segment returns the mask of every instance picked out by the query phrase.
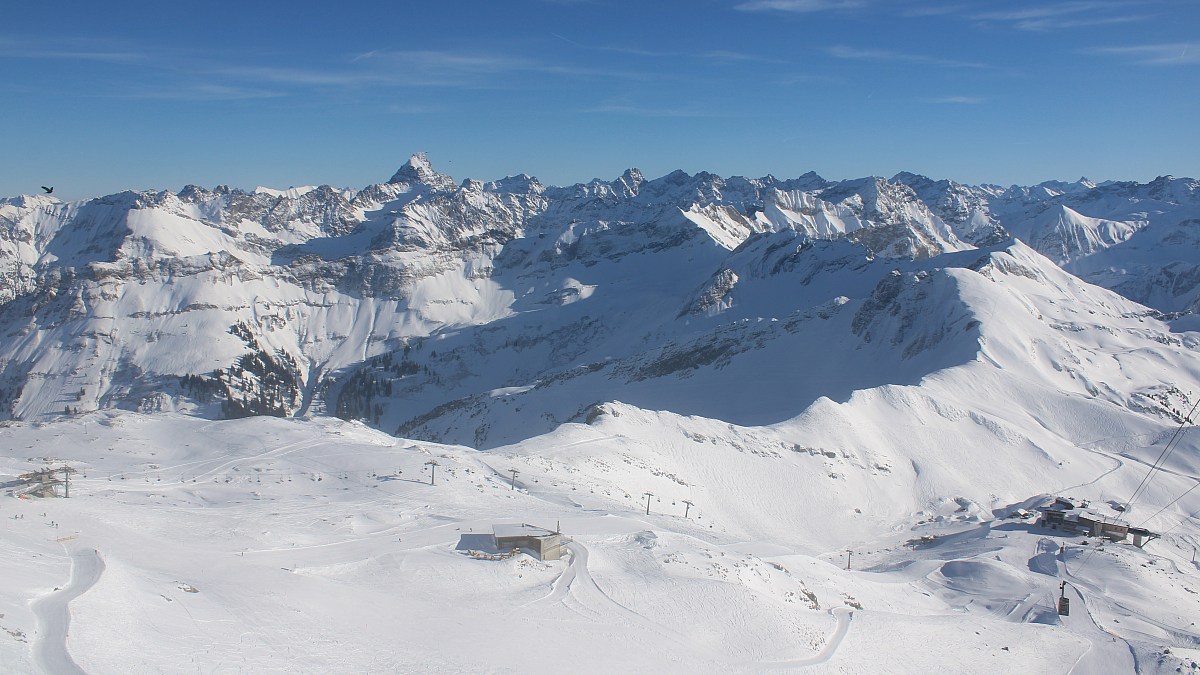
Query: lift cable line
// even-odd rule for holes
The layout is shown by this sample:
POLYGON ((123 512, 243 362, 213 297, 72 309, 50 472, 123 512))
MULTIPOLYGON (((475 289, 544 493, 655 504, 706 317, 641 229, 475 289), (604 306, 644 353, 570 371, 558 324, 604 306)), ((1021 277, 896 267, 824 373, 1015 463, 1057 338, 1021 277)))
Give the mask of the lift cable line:
MULTIPOLYGON (((1174 450, 1192 422, 1192 418, 1200 406, 1200 398, 1180 423, 1160 454, 1130 498, 1125 504, 1127 517, 1132 511, 1135 500, 1144 494, 1155 473, 1160 470, 1165 461, 1174 450)), ((1164 510, 1177 502, 1197 487, 1200 483, 1197 483, 1175 499, 1146 519, 1140 524, 1142 525, 1155 517, 1164 510)), ((1094 555, 1098 547, 1090 549, 1078 566, 1073 574, 1078 576, 1094 555)))
POLYGON ((1156 472, 1160 471, 1165 461, 1174 450, 1185 433, 1195 413, 1200 406, 1200 398, 1182 421, 1166 444, 1163 450, 1133 493, 1126 505, 1127 510, 1131 510, 1134 501, 1143 494, 1156 472))
POLYGON ((1179 501, 1188 494, 1200 486, 1200 481, 1197 481, 1192 487, 1185 491, 1173 500, 1148 517, 1139 524, 1139 527, 1144 526, 1148 522, 1179 501))
POLYGON ((1179 527, 1181 525, 1191 520, 1200 515, 1200 510, 1197 510, 1184 518, 1180 521, 1160 534, 1164 535, 1179 527))

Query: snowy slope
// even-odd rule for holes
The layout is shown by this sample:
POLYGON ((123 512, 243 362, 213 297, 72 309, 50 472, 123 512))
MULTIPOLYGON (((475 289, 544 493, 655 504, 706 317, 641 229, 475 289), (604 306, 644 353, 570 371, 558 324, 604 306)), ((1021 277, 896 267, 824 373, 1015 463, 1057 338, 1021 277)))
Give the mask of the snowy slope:
POLYGON ((28 196, 0 202, 0 390, 9 420, 0 429, 0 483, 17 490, 17 474, 66 461, 80 470, 71 501, 0 498, 3 537, 0 670, 170 673, 179 669, 342 672, 428 670, 495 672, 528 668, 525 644, 580 671, 753 672, 809 666, 821 672, 1122 672, 1173 672, 1199 644, 1196 567, 1187 560, 1200 532, 1187 516, 1200 507, 1198 439, 1187 435, 1138 489, 1200 394, 1200 333, 1134 299, 1179 312, 1195 300, 1195 181, 1045 183, 1031 188, 973 187, 911 175, 832 182, 811 174, 788 180, 674 173, 650 181, 634 169, 613 180, 553 188, 525 175, 456 183, 418 153, 388 181, 359 190, 312 188, 125 193, 80 203, 28 196), (1070 538, 1008 515, 1064 492, 1166 535, 1143 550, 1070 538), (560 523, 574 540, 564 561, 479 561, 456 550, 460 538, 499 522, 560 523), (1052 609, 1062 579, 1081 611, 1061 622, 1052 609))
MULTIPOLYGON (((920 671, 1064 673, 1073 666, 1097 672, 1173 672, 1200 643, 1196 628, 1195 569, 1187 560, 1197 530, 1180 529, 1146 550, 1066 538, 952 492, 912 514, 885 503, 946 480, 917 448, 915 484, 906 465, 866 467, 828 441, 849 431, 843 421, 803 419, 796 424, 827 432, 809 448, 785 448, 774 442, 788 427, 755 430, 612 403, 592 425, 566 425, 551 435, 491 452, 399 439, 335 419, 210 421, 170 414, 92 413, 44 425, 11 425, 1 430, 0 480, 46 464, 76 467, 71 499, 4 499, 0 626, 13 639, 0 641, 0 667, 11 672, 62 672, 71 663, 90 673, 174 672, 187 669, 274 672, 518 671, 545 657, 572 663, 575 671, 758 672, 804 667, 831 673, 920 671), (526 555, 493 562, 466 555, 497 522, 559 527, 572 541, 563 560, 543 562, 526 555), (1060 577, 1069 580, 1074 614, 1060 622, 1053 612, 1060 577)), ((1074 496, 1089 497, 1138 478, 1143 467, 1114 453, 1055 447, 1074 496)), ((1047 482, 1033 470, 1007 477, 1006 488, 1034 497, 1047 482)), ((978 441, 1012 461, 1028 456, 1022 446, 968 433, 962 445, 978 441)), ((913 425, 953 426, 944 408, 920 414, 913 425)), ((877 406, 859 399, 848 403, 860 423, 877 406)), ((961 465, 963 480, 979 480, 991 466, 961 465)))
MULTIPOLYGON (((424 155, 416 155, 388 181, 355 193, 326 186, 285 191, 185 188, 178 193, 127 193, 69 205, 44 196, 10 199, 0 206, 0 256, 8 331, 4 344, 0 388, 13 416, 28 418, 107 406, 167 408, 192 405, 171 382, 184 375, 211 377, 214 370, 234 368, 249 345, 228 333, 235 324, 246 324, 259 347, 296 364, 289 376, 304 390, 302 409, 340 391, 322 380, 363 360, 474 326, 508 326, 511 318, 557 306, 556 321, 536 323, 563 340, 580 313, 611 335, 640 330, 661 348, 693 329, 676 321, 654 332, 644 329, 680 311, 679 302, 729 304, 729 275, 741 273, 717 260, 763 234, 857 243, 870 258, 925 258, 1004 241, 1004 227, 1067 269, 1159 308, 1177 311, 1191 306, 1200 290, 1190 251, 1198 246, 1185 216, 1196 211, 1194 181, 1174 179, 1148 184, 1045 184, 1032 188, 973 188, 902 173, 891 181, 876 178, 831 183, 811 174, 793 180, 732 178, 677 172, 649 181, 634 169, 615 179, 556 189, 523 175, 490 182, 454 180, 435 171, 424 155), (568 305, 583 295, 617 302, 603 308, 606 321, 568 305)), ((837 292, 781 309, 771 295, 754 315, 776 317, 851 293, 837 292)), ((462 394, 530 384, 514 374, 462 394)))
POLYGON ((1165 312, 1191 312, 1200 294, 1196 224, 1200 219, 1200 183, 1193 179, 1163 176, 1145 184, 1130 182, 1093 182, 1085 179, 1072 183, 1052 181, 1029 187, 966 186, 947 180, 937 181, 903 172, 892 179, 909 186, 966 241, 978 244, 997 241, 998 232, 1010 232, 1076 275, 1165 312))
MULTIPOLYGON (((804 186, 825 186, 813 176, 784 182, 675 173, 650 182, 633 170, 615 181, 547 189, 528 176, 457 186, 417 154, 388 181, 352 194, 327 187, 247 193, 189 186, 178 193, 129 193, 68 205, 45 198, 7 200, 0 215, 8 228, 4 243, 8 326, 1 386, 14 416, 29 417, 111 405, 172 407, 178 403, 170 379, 234 367, 245 346, 227 334, 233 325, 247 324, 259 345, 297 363, 293 375, 312 396, 321 390, 319 378, 381 351, 458 326, 486 324, 507 317, 522 300, 533 303, 550 296, 568 298, 590 284, 557 274, 563 266, 594 264, 706 246, 708 262, 696 263, 694 250, 677 262, 707 276, 711 259, 739 245, 749 234, 779 227, 812 231, 794 221, 768 223, 752 209, 804 186), (499 278, 519 274, 523 284, 532 265, 541 271, 531 287, 507 288, 499 278)), ((880 194, 877 180, 842 189, 837 208, 854 218, 856 233, 881 253, 926 255, 957 246, 910 201, 896 207, 880 194)), ((679 287, 663 290, 669 296, 689 292, 698 279, 681 275, 679 287)))

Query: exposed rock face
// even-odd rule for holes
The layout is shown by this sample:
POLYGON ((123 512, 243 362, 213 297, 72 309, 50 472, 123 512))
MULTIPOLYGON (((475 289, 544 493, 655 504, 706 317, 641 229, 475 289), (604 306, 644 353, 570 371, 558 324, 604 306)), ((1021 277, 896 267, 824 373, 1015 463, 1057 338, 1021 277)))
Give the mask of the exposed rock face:
MULTIPOLYGON (((671 382, 725 369, 813 330, 832 330, 829 340, 885 346, 890 358, 931 368, 942 349, 958 357, 976 348, 952 278, 938 270, 971 268, 973 247, 1004 248, 1011 232, 1074 273, 1169 312, 1200 304, 1200 204, 1196 181, 1163 177, 1151 183, 1048 183, 1030 188, 975 187, 908 174, 831 183, 812 173, 791 180, 674 173, 649 181, 634 168, 615 179, 551 188, 526 175, 457 184, 417 153, 386 182, 355 191, 326 186, 249 192, 223 187, 118 194, 70 204, 45 196, 0 200, 0 412, 23 419, 110 406, 160 410, 190 409, 210 415, 333 413, 408 432, 485 444, 511 436, 494 417, 511 403, 557 393, 539 405, 530 429, 570 421, 631 383, 671 401, 671 382), (585 381, 595 394, 577 395, 585 381), (465 437, 452 424, 470 427, 465 437)), ((1039 269, 1039 264, 1001 258, 984 265, 991 270, 1039 269)))

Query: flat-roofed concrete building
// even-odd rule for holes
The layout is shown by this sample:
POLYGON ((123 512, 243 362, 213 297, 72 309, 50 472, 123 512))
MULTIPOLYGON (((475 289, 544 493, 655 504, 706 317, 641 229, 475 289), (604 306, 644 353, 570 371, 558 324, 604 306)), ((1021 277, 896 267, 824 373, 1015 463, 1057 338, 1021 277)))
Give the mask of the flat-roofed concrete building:
POLYGON ((493 535, 496 549, 502 551, 514 549, 521 549, 543 560, 557 560, 561 558, 564 547, 560 533, 527 524, 495 524, 493 528, 493 535))
POLYGON ((1140 548, 1150 541, 1160 536, 1143 528, 1131 527, 1128 522, 1077 505, 1069 500, 1058 498, 1054 503, 1041 509, 1043 514, 1039 524, 1049 528, 1105 538, 1115 542, 1124 541, 1131 535, 1135 546, 1140 548))

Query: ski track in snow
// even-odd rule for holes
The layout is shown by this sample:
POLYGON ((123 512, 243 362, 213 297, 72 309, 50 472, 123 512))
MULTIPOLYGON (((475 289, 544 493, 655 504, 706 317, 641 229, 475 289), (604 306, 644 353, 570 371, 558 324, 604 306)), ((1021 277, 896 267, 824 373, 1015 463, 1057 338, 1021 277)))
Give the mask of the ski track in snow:
MULTIPOLYGON (((448 542, 460 531, 476 532, 499 519, 561 520, 581 541, 568 541, 563 562, 544 572, 534 588, 516 582, 523 605, 501 608, 526 629, 565 626, 583 645, 632 643, 663 655, 662 662, 742 672, 861 667, 870 663, 896 666, 888 654, 866 656, 858 650, 866 643, 887 645, 888 633, 873 610, 894 603, 907 610, 892 582, 912 585, 912 616, 943 616, 947 609, 933 600, 920 600, 928 584, 934 584, 949 607, 970 616, 970 627, 982 621, 1003 621, 1005 633, 1038 636, 995 658, 1020 657, 1020 668, 992 672, 1133 673, 1151 646, 1200 647, 1200 635, 1155 619, 1155 608, 1116 586, 1099 565, 1087 566, 1086 583, 1072 576, 1056 553, 1062 547, 1043 529, 999 519, 1000 508, 991 508, 992 520, 911 524, 888 539, 934 534, 935 546, 877 550, 873 575, 836 576, 837 584, 817 574, 810 583, 818 591, 843 585, 871 609, 857 612, 843 606, 798 616, 806 629, 799 643, 789 640, 790 612, 774 623, 764 622, 753 635, 778 636, 763 649, 751 650, 749 640, 737 641, 735 630, 748 637, 746 623, 716 611, 705 617, 675 613, 640 592, 646 588, 676 586, 673 575, 627 565, 628 539, 610 537, 647 529, 676 535, 671 544, 686 554, 714 548, 732 552, 766 549, 773 555, 801 555, 767 537, 692 531, 693 524, 674 517, 642 517, 641 503, 612 506, 597 496, 583 509, 563 487, 576 477, 570 459, 583 466, 587 460, 563 451, 629 436, 618 434, 554 444, 544 463, 525 466, 529 476, 510 491, 510 476, 488 464, 509 457, 412 444, 402 447, 369 437, 357 426, 341 425, 305 439, 275 420, 262 420, 261 434, 244 422, 227 422, 229 438, 221 445, 221 424, 190 422, 188 429, 212 430, 213 458, 197 461, 195 442, 172 448, 197 434, 150 433, 145 443, 128 442, 132 456, 117 455, 91 466, 98 476, 80 481, 81 497, 94 487, 97 512, 116 524, 129 507, 150 518, 209 518, 211 502, 240 506, 236 511, 217 515, 230 518, 230 530, 254 541, 239 541, 236 552, 223 539, 205 543, 212 554, 240 554, 261 571, 275 566, 305 575, 304 584, 372 584, 414 552, 424 574, 452 555, 448 542), (1001 572, 1014 567, 1015 574, 1000 574, 1001 587, 941 583, 929 565, 960 561, 1001 572), (324 474, 323 484, 240 486, 258 470, 324 474), (187 467, 188 482, 165 480, 155 485, 106 483, 99 473, 130 476, 178 472, 187 467), (1051 596, 1057 596, 1057 579, 1072 581, 1076 617, 1057 617, 1051 596), (141 501, 120 499, 122 492, 160 491, 174 487, 173 499, 145 511, 141 501), (242 526, 266 507, 278 525, 260 533, 255 526, 242 526), (223 475, 235 477, 232 485, 191 486, 192 470, 210 481, 223 475), (715 645, 701 630, 730 639, 723 644, 748 647, 740 657, 715 645), (421 462, 433 456, 440 460, 435 488, 427 472, 421 480, 421 462), (1041 662, 1036 652, 1053 648, 1054 660, 1041 662), (263 498, 263 504, 242 502, 248 494, 263 498), (148 462, 163 462, 165 468, 144 470, 148 462), (380 463, 393 467, 376 475, 380 463), (360 518, 344 524, 337 517, 360 518), (598 520, 611 514, 620 520, 598 520), (925 571, 924 580, 910 578, 925 571), (1017 627, 1024 622, 1045 625, 1017 627), (375 451, 380 457, 362 458, 375 451)), ((186 596, 205 626, 219 610, 261 646, 257 655, 250 650, 231 657, 211 655, 207 658, 241 658, 241 667, 248 671, 268 658, 303 668, 305 663, 338 663, 346 654, 318 640, 296 644, 290 631, 298 624, 291 601, 253 605, 232 597, 196 603, 197 596, 186 596)), ((69 603, 99 580, 105 564, 94 550, 73 551, 70 585, 34 603, 37 625, 31 663, 20 671, 82 673, 66 649, 69 603), (52 638, 51 623, 61 623, 61 631, 52 638), (57 609, 46 601, 57 596, 57 609)), ((1139 473, 1141 467, 1104 451, 1082 448, 1077 456, 1104 455, 1109 462, 1087 461, 1062 483, 1106 487, 1105 482, 1139 473)), ((87 605, 89 619, 74 626, 70 644, 98 670, 111 670, 89 647, 121 627, 119 622, 92 621, 96 592, 74 605, 78 613, 87 605)), ((493 572, 503 582, 505 570, 478 564, 462 579, 488 589, 493 572)), ((441 597, 413 605, 413 626, 442 610, 441 597)), ((745 594, 763 593, 752 577, 721 588, 745 594)), ((1182 559, 1165 558, 1166 572, 1176 576, 1195 573, 1182 559)), ((91 425, 78 425, 79 440, 62 440, 61 446, 87 449, 91 425)), ((237 632, 219 628, 210 637, 232 646, 241 646, 237 632)), ((1127 547, 1112 553, 1137 572, 1137 552, 1127 547)), ((109 563, 126 559, 115 538, 104 546, 109 563)), ((742 458, 731 453, 729 459, 711 452, 698 458, 719 467, 742 458)), ((47 509, 76 510, 81 501, 39 501, 47 509)), ((643 449, 632 457, 656 468, 662 457, 643 449)), ((634 480, 640 475, 631 469, 599 486, 634 480)), ((607 646, 588 657, 592 666, 612 657, 607 646)), ((1188 615, 1185 603, 1177 602, 1163 618, 1188 615)), ((34 447, 13 429, 11 447, 34 447)), ((19 555, 26 540, 17 539, 9 556, 19 555)), ((459 578, 453 575, 443 590, 451 595, 459 578)), ((386 616, 408 622, 411 617, 398 610, 386 616)), ((916 651, 916 638, 939 633, 913 632, 911 648, 916 651)), ((825 550, 812 560, 830 560, 832 554, 825 550)), ((190 636, 202 645, 206 630, 190 636)), ((413 661, 387 661, 414 669, 413 661)), ((947 624, 936 629, 942 634, 955 631, 947 624)), ((109 456, 101 443, 90 450, 109 456)), ((190 610, 181 604, 169 606, 173 611, 190 610)), ((902 656, 910 644, 892 649, 902 656)), ((161 662, 156 672, 173 671, 161 662)), ((979 643, 966 634, 964 645, 979 643)), ((18 502, 18 508, 30 508, 32 503, 18 502)), ((392 591, 410 587, 398 582, 392 591)), ((519 447, 512 457, 525 458, 519 447)), ((237 662, 212 661, 229 667, 237 662)), ((394 581, 406 575, 388 575, 394 581)))
POLYGON ((1078 484, 1062 488, 1058 491, 1064 493, 1069 491, 1097 484, 1101 480, 1125 466, 1124 460, 1119 457, 1104 451, 1086 447, 1086 445, 1079 445, 1078 448, 1091 452, 1107 459, 1114 460, 1117 464, 1110 469, 1100 474, 1093 480, 1078 484))
POLYGON ((71 575, 68 584, 33 602, 32 610, 37 618, 38 638, 32 648, 35 663, 42 672, 52 675, 85 673, 69 654, 66 643, 69 631, 70 617, 69 603, 87 591, 98 582, 105 568, 102 558, 95 549, 88 548, 76 551, 71 555, 72 562, 71 575))
MULTIPOLYGON (((1112 599, 1105 594, 1104 590, 1075 576, 1063 566, 1069 581, 1069 585, 1073 585, 1077 593, 1087 590, 1093 602, 1098 605, 1102 604, 1111 609, 1115 609, 1119 611, 1156 627, 1185 644, 1200 645, 1200 634, 1183 629, 1164 622, 1148 615, 1144 612, 1112 599)), ((1143 633, 1134 629, 1123 627, 1123 632, 1143 635, 1148 640, 1154 640, 1154 636, 1147 636, 1143 633)), ((1112 635, 1107 630, 1103 632, 1112 635)))
MULTIPOLYGON (((319 441, 298 441, 271 448, 257 455, 239 456, 232 459, 219 458, 195 460, 158 468, 138 471, 125 471, 107 476, 108 480, 119 476, 127 479, 133 477, 176 473, 185 468, 208 464, 214 464, 210 469, 197 469, 191 480, 185 480, 182 473, 179 480, 163 482, 156 481, 156 485, 146 489, 158 490, 170 486, 178 486, 200 481, 208 481, 221 472, 237 466, 267 459, 276 459, 319 444, 319 441)), ((132 484, 127 484, 121 488, 127 491, 138 491, 138 487, 132 484)))
POLYGON ((1082 608, 1085 612, 1080 616, 1077 609, 1074 615, 1062 618, 1064 624, 1071 628, 1073 632, 1090 642, 1090 648, 1082 654, 1068 672, 1068 675, 1075 674, 1086 675, 1112 673, 1117 675, 1138 672, 1131 646, 1125 639, 1101 628, 1093 615, 1092 608, 1080 591, 1072 585, 1071 590, 1078 608, 1082 608))
POLYGON ((285 444, 256 455, 230 460, 219 465, 201 475, 195 476, 196 481, 202 479, 207 480, 222 470, 241 464, 268 459, 274 459, 317 445, 317 441, 299 441, 285 444))
POLYGON ((696 646, 683 635, 657 623, 614 599, 598 585, 591 575, 588 566, 588 548, 579 542, 571 539, 565 546, 571 554, 567 569, 553 582, 550 594, 512 610, 520 611, 536 605, 552 602, 558 602, 575 613, 595 619, 606 618, 604 608, 614 610, 622 619, 633 622, 658 635, 694 651, 696 646))
MULTIPOLYGON (((591 575, 588 564, 588 549, 581 542, 570 540, 565 546, 571 554, 567 567, 552 583, 550 592, 544 596, 513 609, 510 613, 520 612, 550 603, 558 603, 578 615, 595 620, 605 619, 605 608, 614 610, 623 618, 693 651, 700 648, 685 636, 652 620, 614 599, 600 587, 591 575)), ((852 610, 847 607, 837 607, 829 611, 836 621, 836 626, 819 652, 807 657, 758 665, 781 668, 805 667, 827 663, 834 655, 848 633, 853 616, 852 610)), ((721 654, 713 652, 708 655, 714 663, 722 661, 721 654)))
POLYGON ((827 639, 825 644, 820 651, 809 657, 781 662, 761 664, 765 666, 789 668, 794 667, 805 667, 823 664, 831 660, 835 654, 848 633, 853 616, 853 611, 847 607, 837 607, 830 610, 830 614, 836 619, 836 627, 827 639))

